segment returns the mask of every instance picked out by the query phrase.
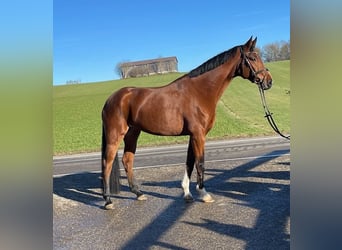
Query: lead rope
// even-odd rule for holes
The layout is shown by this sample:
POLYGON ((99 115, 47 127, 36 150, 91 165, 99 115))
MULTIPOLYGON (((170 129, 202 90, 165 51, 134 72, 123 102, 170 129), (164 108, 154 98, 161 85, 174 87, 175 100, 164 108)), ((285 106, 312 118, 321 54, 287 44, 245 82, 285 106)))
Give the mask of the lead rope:
POLYGON ((261 84, 258 84, 260 94, 262 102, 263 107, 265 112, 265 119, 266 117, 268 121, 273 130, 281 136, 286 139, 290 140, 290 135, 286 136, 280 132, 272 116, 272 113, 270 112, 266 103, 266 99, 264 94, 264 90, 262 89, 261 84))

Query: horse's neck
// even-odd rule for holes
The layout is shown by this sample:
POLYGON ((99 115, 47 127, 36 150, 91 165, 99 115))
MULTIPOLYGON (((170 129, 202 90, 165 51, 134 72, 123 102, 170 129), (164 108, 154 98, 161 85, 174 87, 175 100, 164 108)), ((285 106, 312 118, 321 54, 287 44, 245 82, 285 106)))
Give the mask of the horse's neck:
POLYGON ((208 100, 210 98, 216 105, 223 93, 230 83, 235 76, 235 72, 237 65, 237 61, 230 62, 226 63, 200 76, 198 80, 200 84, 196 84, 198 91, 203 93, 208 100))

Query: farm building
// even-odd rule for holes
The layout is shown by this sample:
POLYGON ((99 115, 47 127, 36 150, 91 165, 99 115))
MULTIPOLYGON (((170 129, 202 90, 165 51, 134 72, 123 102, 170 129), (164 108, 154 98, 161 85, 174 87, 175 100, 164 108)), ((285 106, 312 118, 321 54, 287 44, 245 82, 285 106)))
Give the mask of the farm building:
POLYGON ((173 56, 174 57, 169 57, 153 59, 149 60, 137 61, 133 62, 121 63, 119 66, 122 79, 123 78, 138 77, 143 76, 147 76, 155 74, 161 74, 173 72, 178 72, 178 62, 177 58, 173 56))

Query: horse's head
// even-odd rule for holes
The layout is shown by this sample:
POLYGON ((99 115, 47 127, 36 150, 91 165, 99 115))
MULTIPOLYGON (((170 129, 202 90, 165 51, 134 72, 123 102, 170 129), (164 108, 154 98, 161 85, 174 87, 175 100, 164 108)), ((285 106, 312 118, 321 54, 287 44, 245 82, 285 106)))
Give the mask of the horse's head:
POLYGON ((261 86, 263 90, 266 90, 272 87, 272 77, 269 71, 264 65, 263 61, 259 55, 255 50, 255 47, 257 39, 256 37, 253 41, 252 36, 244 45, 240 46, 241 58, 240 68, 239 72, 241 77, 248 79, 252 82, 257 84, 261 86))

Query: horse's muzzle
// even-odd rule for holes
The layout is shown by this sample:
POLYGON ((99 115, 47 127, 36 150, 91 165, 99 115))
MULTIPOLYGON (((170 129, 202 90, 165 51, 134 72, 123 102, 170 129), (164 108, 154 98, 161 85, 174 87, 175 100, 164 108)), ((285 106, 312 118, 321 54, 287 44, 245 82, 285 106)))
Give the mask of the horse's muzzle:
POLYGON ((268 70, 267 68, 265 72, 264 70, 264 75, 263 73, 262 79, 256 79, 260 81, 256 84, 259 84, 262 88, 263 90, 267 90, 271 88, 272 86, 273 80, 271 75, 269 71, 268 70))
POLYGON ((268 81, 264 81, 260 83, 263 90, 267 90, 271 88, 272 86, 273 80, 271 79, 268 81))

